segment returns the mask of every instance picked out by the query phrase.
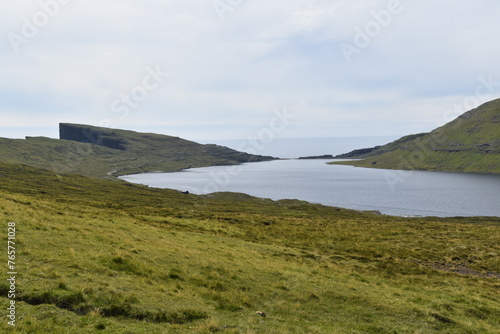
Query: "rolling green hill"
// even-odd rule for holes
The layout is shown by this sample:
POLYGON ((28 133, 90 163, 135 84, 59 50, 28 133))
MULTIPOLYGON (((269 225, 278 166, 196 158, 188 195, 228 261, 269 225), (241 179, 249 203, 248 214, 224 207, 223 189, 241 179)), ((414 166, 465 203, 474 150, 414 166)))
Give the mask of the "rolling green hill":
POLYGON ((273 201, 240 194, 222 193, 200 196, 130 184, 124 182, 55 173, 27 166, 0 163, 0 203, 2 234, 0 246, 4 251, 5 265, 0 285, 1 333, 156 333, 299 334, 388 333, 492 334, 500 328, 500 298, 498 293, 500 274, 499 218, 474 217, 460 218, 406 218, 385 216, 329 207, 293 200, 273 201), (7 280, 7 228, 15 223, 16 274, 15 299, 6 298, 12 288, 7 280), (16 300, 16 329, 10 326, 6 317, 11 300, 16 300))
POLYGON ((333 162, 333 164, 346 164, 364 167, 399 169, 434 170, 439 171, 469 172, 490 173, 500 173, 500 98, 465 113, 453 121, 429 133, 419 134, 404 137, 396 141, 383 146, 370 149, 357 150, 337 157, 343 159, 363 159, 362 161, 342 162, 333 162))
POLYGON ((239 152, 225 147, 214 145, 203 145, 176 137, 162 135, 96 127, 86 125, 68 124, 61 123, 60 128, 61 139, 53 139, 41 137, 29 137, 25 140, 0 138, 0 162, 24 164, 50 170, 61 173, 76 173, 82 175, 97 177, 111 177, 135 173, 158 171, 170 171, 194 167, 236 164, 246 162, 265 161, 273 158, 239 152))

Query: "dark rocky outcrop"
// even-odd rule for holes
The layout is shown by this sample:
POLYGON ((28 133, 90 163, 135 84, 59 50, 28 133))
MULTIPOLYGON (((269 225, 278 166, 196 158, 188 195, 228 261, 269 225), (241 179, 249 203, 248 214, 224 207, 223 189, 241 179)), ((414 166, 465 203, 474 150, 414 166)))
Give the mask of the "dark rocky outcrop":
POLYGON ((127 145, 126 141, 122 138, 113 134, 111 129, 110 132, 103 131, 102 128, 93 128, 86 126, 74 124, 60 123, 59 125, 60 139, 75 141, 83 143, 88 143, 106 147, 113 149, 123 150, 127 150, 127 145))
POLYGON ((332 159, 335 157, 332 155, 321 155, 319 156, 314 156, 300 157, 299 160, 305 160, 322 159, 332 159))

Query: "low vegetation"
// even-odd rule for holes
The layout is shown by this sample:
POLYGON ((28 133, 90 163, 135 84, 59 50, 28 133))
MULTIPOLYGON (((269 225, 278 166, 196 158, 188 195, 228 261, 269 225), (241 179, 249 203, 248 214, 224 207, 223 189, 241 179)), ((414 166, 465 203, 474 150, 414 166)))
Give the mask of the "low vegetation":
POLYGON ((356 161, 342 161, 332 162, 332 164, 348 164, 363 167, 397 169, 407 169, 460 172, 493 173, 500 174, 500 98, 465 113, 453 121, 429 133, 420 134, 407 136, 386 145, 370 149, 358 150, 335 157, 345 159, 363 159, 356 161))
POLYGON ((30 137, 26 139, 12 139, 0 138, 0 161, 9 163, 24 164, 61 173, 75 173, 86 176, 112 179, 117 176, 138 173, 160 171, 173 171, 189 168, 222 165, 232 165, 246 162, 267 161, 275 158, 244 153, 216 145, 203 145, 176 137, 163 135, 73 124, 61 124, 60 126, 63 139, 54 139, 42 137, 30 137))
POLYGON ((15 329, 7 324, 8 282, 0 283, 2 318, 0 331, 20 333, 281 333, 497 333, 500 326, 500 263, 499 258, 500 218, 400 218, 310 204, 295 200, 272 201, 233 193, 222 193, 200 196, 113 181, 56 173, 22 165, 0 164, 0 207, 3 235, 0 242, 6 250, 7 222, 16 222, 17 272, 17 319, 15 329))

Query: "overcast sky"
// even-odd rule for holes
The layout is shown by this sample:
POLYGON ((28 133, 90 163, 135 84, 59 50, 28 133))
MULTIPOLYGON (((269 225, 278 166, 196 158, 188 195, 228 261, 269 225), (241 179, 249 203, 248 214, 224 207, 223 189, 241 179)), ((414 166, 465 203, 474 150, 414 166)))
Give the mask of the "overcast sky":
POLYGON ((399 0, 266 0, 56 0, 34 1, 3 0, 0 15, 0 137, 22 137, 26 135, 43 135, 57 137, 58 122, 71 122, 169 134, 195 140, 208 139, 240 139, 260 133, 282 138, 307 137, 396 136, 432 130, 477 105, 500 96, 500 19, 500 0, 413 1, 399 0))

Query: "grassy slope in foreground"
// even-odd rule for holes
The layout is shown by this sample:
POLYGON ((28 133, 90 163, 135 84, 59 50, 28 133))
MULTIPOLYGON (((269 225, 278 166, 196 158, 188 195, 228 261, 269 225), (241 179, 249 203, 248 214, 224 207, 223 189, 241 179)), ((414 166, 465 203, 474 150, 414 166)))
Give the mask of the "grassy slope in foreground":
POLYGON ((427 134, 421 134, 404 137, 394 142, 381 147, 367 154, 338 156, 337 158, 360 158, 365 160, 359 161, 335 162, 331 164, 346 164, 364 167, 398 169, 407 169, 488 173, 500 173, 500 98, 465 113, 453 121, 427 134))
MULTIPOLYGON (((9 221, 16 222, 17 272, 17 333, 273 333, 450 333, 494 333, 500 328, 499 263, 499 218, 404 218, 374 215, 291 200, 275 202, 239 194, 222 193, 204 196, 184 195, 172 190, 152 189, 131 184, 54 173, 30 167, 0 164, 0 197, 1 223, 5 232, 9 221), (260 317, 255 311, 264 311, 268 317, 260 317)), ((5 280, 0 285, 2 314, 6 315, 8 286, 5 280)), ((12 331, 4 315, 0 331, 12 331)), ((6 249, 6 232, 0 239, 6 249)))
POLYGON ((272 158, 239 152, 225 147, 214 145, 204 145, 174 137, 162 135, 73 124, 61 124, 60 126, 70 130, 75 136, 66 135, 70 138, 78 138, 78 134, 86 133, 93 143, 84 143, 73 140, 55 139, 40 137, 32 137, 25 140, 0 138, 0 162, 25 164, 54 171, 60 173, 74 173, 87 176, 98 177, 104 177, 155 171, 172 171, 186 168, 235 164, 247 162, 271 160, 272 158), (106 147, 101 144, 118 142, 120 149, 106 147))

